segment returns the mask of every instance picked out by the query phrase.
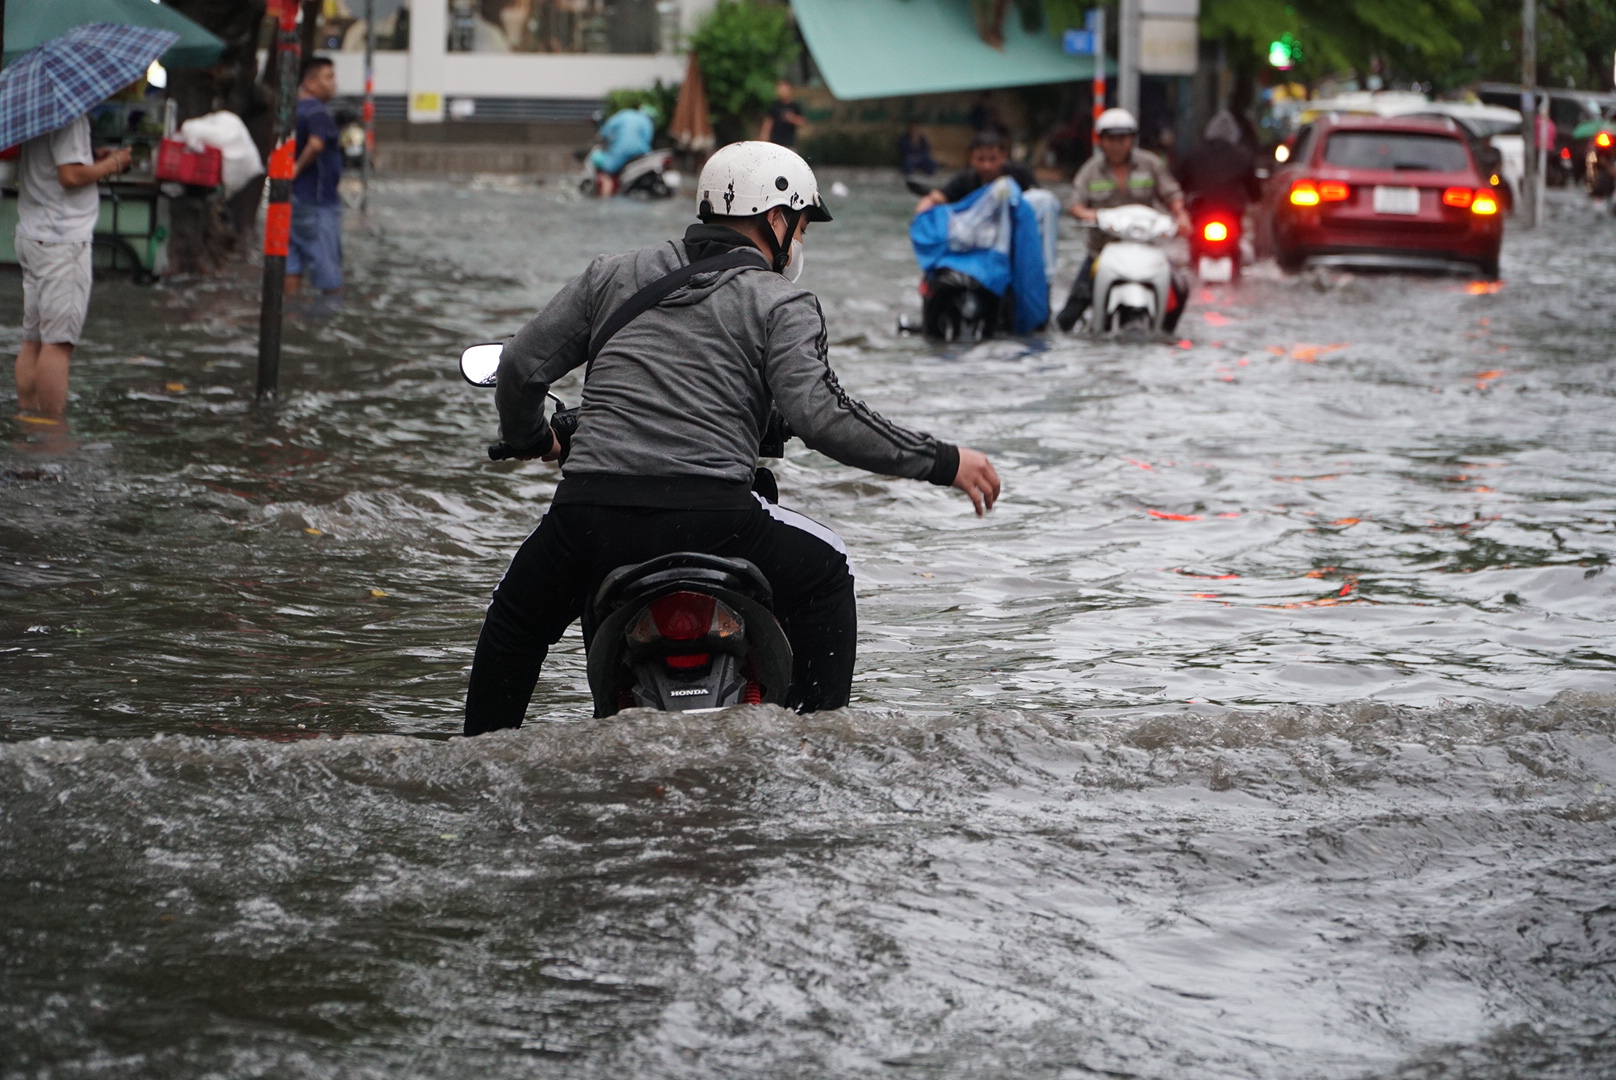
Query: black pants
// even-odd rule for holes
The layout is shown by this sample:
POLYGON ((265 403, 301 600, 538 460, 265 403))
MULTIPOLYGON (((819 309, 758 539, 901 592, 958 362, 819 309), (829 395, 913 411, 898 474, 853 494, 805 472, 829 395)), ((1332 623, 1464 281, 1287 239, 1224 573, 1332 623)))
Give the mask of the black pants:
MULTIPOLYGON (((1057 323, 1062 330, 1070 330, 1090 306, 1093 298, 1093 274, 1097 256, 1090 255, 1083 259, 1077 276, 1072 285, 1066 302, 1057 319, 1057 323)), ((1171 287, 1174 299, 1171 309, 1164 314, 1163 329, 1167 332, 1173 332, 1186 306, 1190 283, 1176 267, 1171 274, 1171 287)))
POLYGON ((548 649, 582 613, 587 600, 611 570, 679 550, 750 559, 774 587, 774 610, 792 646, 795 666, 787 704, 803 712, 842 707, 849 700, 856 645, 856 611, 852 573, 836 534, 795 512, 762 504, 746 510, 676 510, 580 505, 553 506, 519 550, 493 596, 477 645, 467 696, 465 734, 520 727, 548 649))

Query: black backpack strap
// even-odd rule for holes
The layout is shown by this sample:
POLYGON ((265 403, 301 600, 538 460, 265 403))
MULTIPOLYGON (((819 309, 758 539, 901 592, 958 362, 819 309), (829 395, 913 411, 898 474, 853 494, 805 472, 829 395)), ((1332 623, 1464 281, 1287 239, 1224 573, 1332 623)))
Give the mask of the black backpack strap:
POLYGON ((690 263, 654 281, 637 292, 613 311, 589 344, 588 361, 591 365, 606 343, 628 323, 700 274, 740 268, 770 269, 766 259, 755 247, 734 248, 723 253, 690 263))

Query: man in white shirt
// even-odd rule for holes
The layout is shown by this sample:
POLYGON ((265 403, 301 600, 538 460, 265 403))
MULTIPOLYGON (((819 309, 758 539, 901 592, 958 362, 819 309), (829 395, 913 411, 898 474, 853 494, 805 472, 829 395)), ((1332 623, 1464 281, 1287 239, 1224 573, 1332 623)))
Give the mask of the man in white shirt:
POLYGON ((18 179, 19 194, 16 250, 23 273, 24 311, 23 340, 15 367, 19 409, 51 419, 61 419, 66 409, 69 364, 86 316, 91 285, 91 243, 99 209, 98 181, 129 167, 130 151, 126 148, 92 153, 88 116, 21 144, 18 179))

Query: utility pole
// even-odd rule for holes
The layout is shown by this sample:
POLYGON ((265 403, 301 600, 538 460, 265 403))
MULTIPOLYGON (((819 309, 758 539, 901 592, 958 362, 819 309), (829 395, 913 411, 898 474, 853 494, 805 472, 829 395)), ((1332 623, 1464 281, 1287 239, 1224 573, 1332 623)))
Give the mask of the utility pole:
POLYGON ((1097 154, 1099 142, 1099 117, 1106 107, 1106 67, 1107 63, 1106 42, 1105 9, 1101 7, 1091 10, 1094 66, 1092 100, 1091 142, 1097 154))
POLYGON ((374 92, 375 4, 374 0, 366 0, 366 31, 364 61, 364 97, 362 115, 365 133, 364 156, 362 162, 362 191, 360 207, 361 215, 368 214, 368 194, 372 172, 375 143, 374 130, 374 92))
POLYGON ((285 273, 291 226, 291 185, 295 175, 296 136, 295 113, 301 50, 297 24, 299 9, 298 0, 280 0, 277 37, 278 89, 276 123, 272 139, 276 144, 268 162, 269 202, 266 212, 257 391, 258 398, 278 394, 285 273))
POLYGON ((1522 189, 1515 210, 1524 228, 1535 228, 1538 223, 1537 116, 1535 97, 1537 79, 1536 0, 1523 0, 1522 13, 1522 40, 1521 44, 1522 74, 1521 112, 1524 147, 1524 164, 1522 189))
POLYGON ((1139 113, 1139 65, 1140 7, 1139 0, 1119 0, 1118 51, 1118 85, 1117 94, 1118 106, 1132 113, 1137 120, 1139 113))

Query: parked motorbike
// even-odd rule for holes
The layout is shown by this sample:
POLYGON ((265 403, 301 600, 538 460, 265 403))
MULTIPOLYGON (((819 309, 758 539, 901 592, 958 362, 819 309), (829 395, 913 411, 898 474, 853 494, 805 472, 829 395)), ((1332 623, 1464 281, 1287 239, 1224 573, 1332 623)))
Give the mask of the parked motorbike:
POLYGON ((1221 283, 1233 281, 1240 275, 1243 208, 1218 204, 1207 200, 1192 199, 1189 208, 1193 229, 1190 241, 1191 262, 1200 280, 1207 283, 1221 283))
POLYGON ((663 148, 629 160, 615 176, 600 172, 595 166, 591 156, 587 150, 580 154, 583 170, 578 182, 580 191, 586 195, 604 197, 613 195, 638 196, 648 198, 667 198, 676 194, 682 183, 682 176, 673 166, 674 152, 663 148))
POLYGON ((1175 235, 1178 229, 1173 217, 1143 205, 1127 205, 1098 211, 1095 226, 1114 239, 1099 252, 1094 272, 1090 333, 1096 336, 1126 331, 1161 335, 1173 298, 1171 262, 1159 242, 1175 235))
MULTIPOLYGON (((583 620, 587 674, 597 719, 634 707, 683 712, 759 703, 784 704, 790 684, 793 660, 790 644, 772 611, 772 587, 760 570, 747 560, 693 552, 676 552, 610 571, 586 605, 583 620)), ((494 386, 502 344, 473 345, 461 355, 461 374, 473 386, 494 386)), ((566 459, 580 413, 552 395, 556 408, 550 420, 562 462, 566 459)), ((779 456, 790 430, 777 422, 764 440, 763 455, 779 456)), ((517 456, 509 446, 499 442, 488 449, 490 460, 504 460, 517 456)))

